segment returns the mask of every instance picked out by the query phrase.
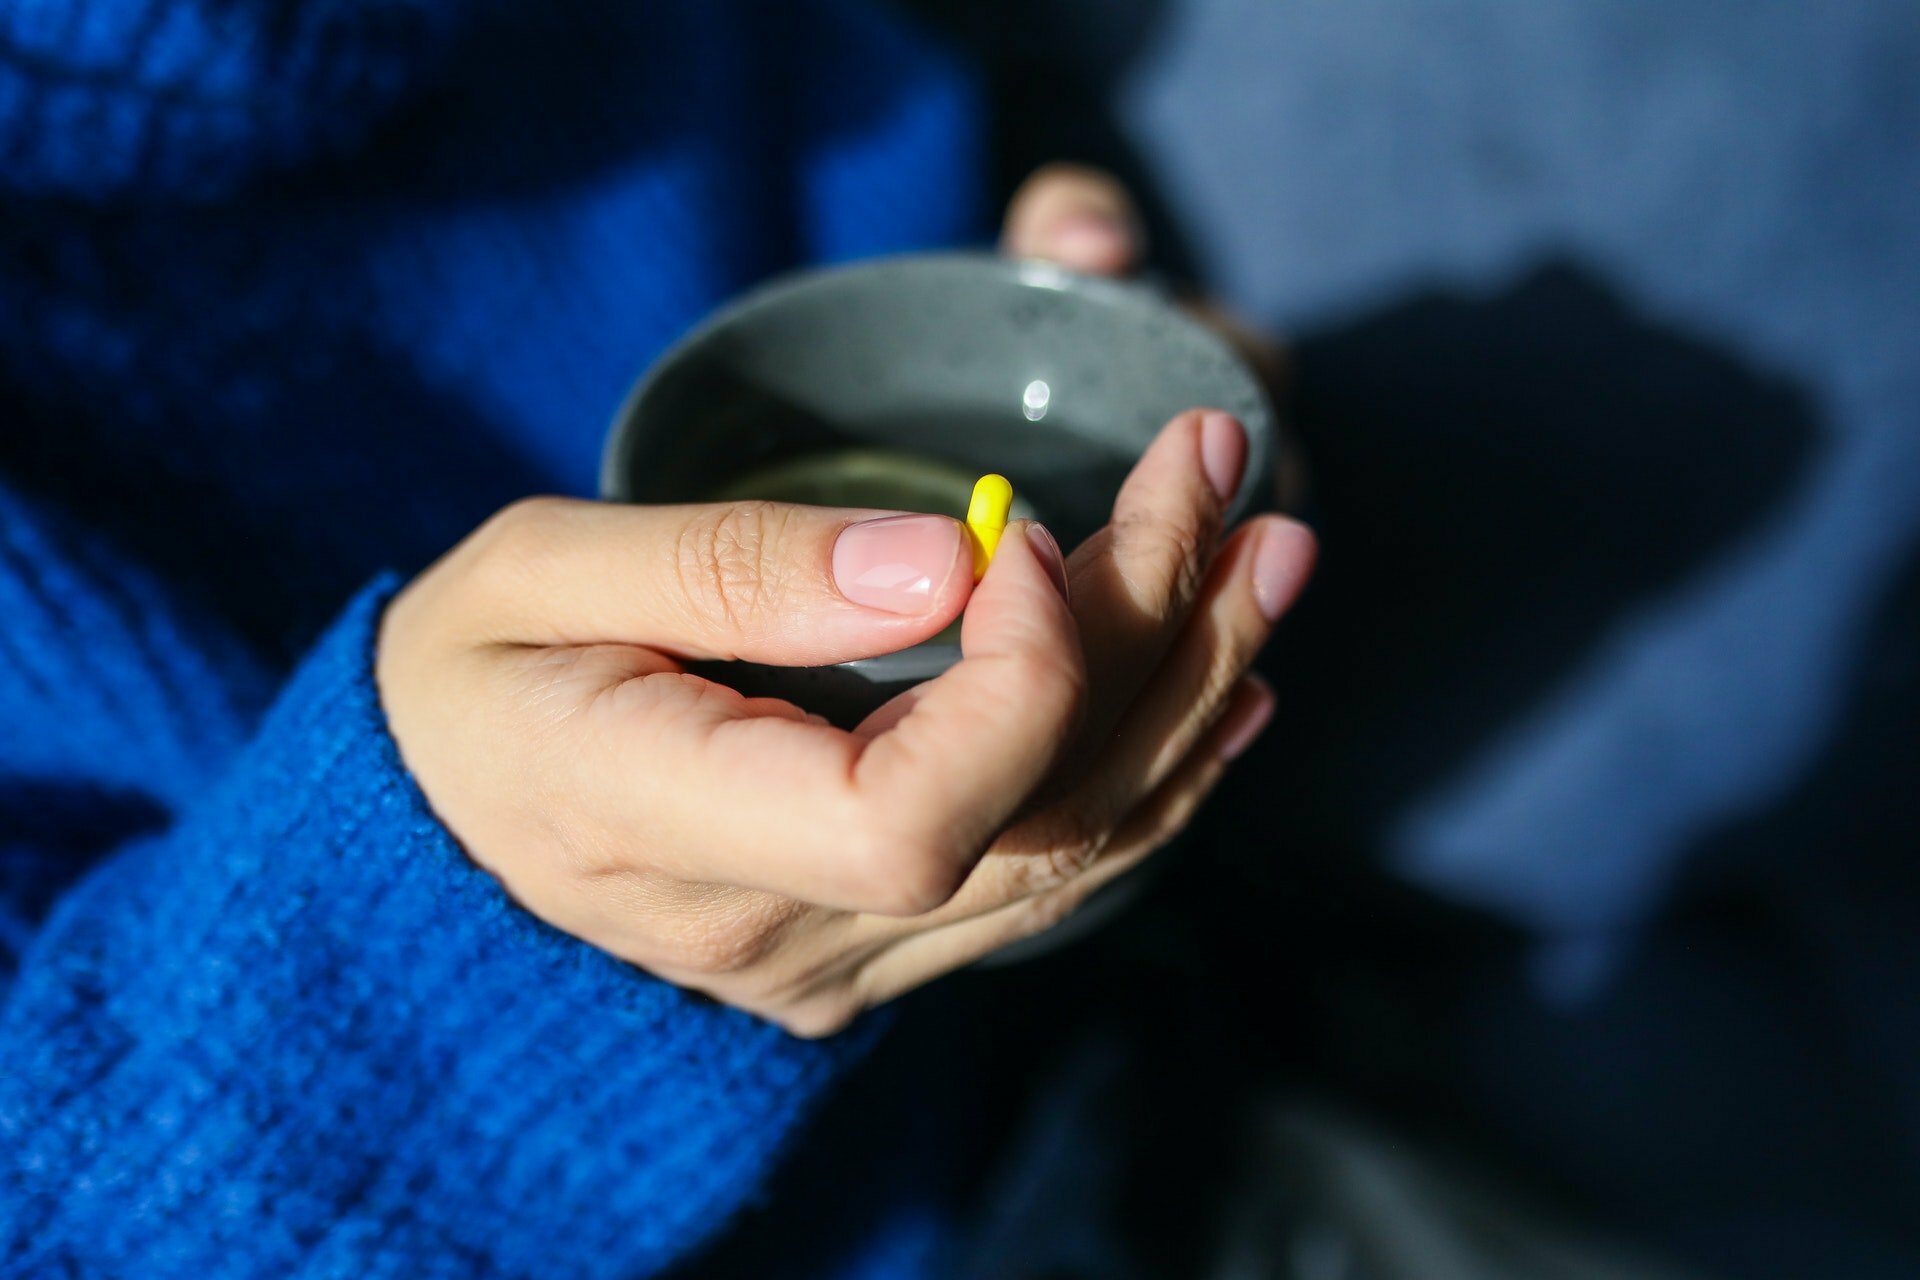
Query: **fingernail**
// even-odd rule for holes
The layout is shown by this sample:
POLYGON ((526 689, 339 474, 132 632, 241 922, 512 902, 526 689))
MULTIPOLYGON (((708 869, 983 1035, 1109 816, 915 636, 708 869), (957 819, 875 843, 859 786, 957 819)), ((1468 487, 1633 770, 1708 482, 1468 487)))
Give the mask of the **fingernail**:
POLYGON ((1270 521, 1253 556, 1252 585, 1258 607, 1269 621, 1277 620, 1298 594, 1313 560, 1316 545, 1313 534, 1304 526, 1290 520, 1270 521))
POLYGON ((1097 270, 1112 269, 1125 265, 1132 253, 1131 238, 1126 227, 1110 216, 1093 212, 1082 212, 1059 224, 1054 230, 1051 237, 1054 255, 1068 264, 1097 270))
POLYGON ((925 613, 961 561, 961 526, 951 518, 935 515, 901 515, 874 519, 847 526, 838 537, 832 553, 832 576, 842 596, 857 604, 897 614, 911 615, 925 613))
POLYGON ((1209 411, 1201 418, 1200 449, 1203 468, 1215 493, 1222 503, 1230 502, 1239 485, 1247 454, 1247 440, 1244 430, 1234 417, 1222 411, 1209 411))
POLYGON ((1218 751, 1222 761, 1230 762, 1242 755, 1260 735, 1272 718, 1276 702, 1271 686, 1258 674, 1249 673, 1245 679, 1246 688, 1229 711, 1218 751))
POLYGON ((1028 540, 1039 560, 1046 569, 1056 588, 1063 598, 1069 598, 1069 588, 1063 555, 1055 537, 1041 524, 1032 521, 1027 527, 1028 540))

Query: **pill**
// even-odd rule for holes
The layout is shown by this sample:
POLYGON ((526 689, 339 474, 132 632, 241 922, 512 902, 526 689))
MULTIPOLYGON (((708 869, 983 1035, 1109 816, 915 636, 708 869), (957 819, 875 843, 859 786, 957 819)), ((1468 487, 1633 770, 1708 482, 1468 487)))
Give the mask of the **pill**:
POLYGON ((1013 488, 1006 478, 997 474, 987 474, 978 480, 973 489, 966 518, 966 525, 971 535, 974 575, 976 582, 983 576, 996 550, 1008 520, 1013 498, 1013 488))

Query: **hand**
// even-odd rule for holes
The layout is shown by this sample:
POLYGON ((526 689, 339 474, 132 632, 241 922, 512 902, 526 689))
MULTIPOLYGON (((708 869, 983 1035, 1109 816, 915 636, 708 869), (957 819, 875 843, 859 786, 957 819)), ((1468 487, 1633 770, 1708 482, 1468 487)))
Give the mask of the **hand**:
POLYGON ((1016 524, 978 587, 958 521, 765 504, 635 507, 537 498, 507 508, 409 586, 387 611, 376 670, 395 739, 431 804, 464 846, 525 907, 557 927, 662 976, 814 1036, 838 1029, 858 1012, 1050 924, 1177 832, 1272 706, 1269 693, 1240 676, 1307 573, 1311 537, 1278 516, 1255 519, 1215 550, 1220 513, 1246 449, 1231 418, 1194 411, 1173 421, 1126 482, 1111 525, 1073 556, 1069 610, 1057 548, 1037 525, 1016 524), (932 637, 965 608, 961 662, 847 732, 683 672, 682 661, 714 658, 790 664, 839 662, 932 637), (1052 800, 1029 807, 1050 778, 1052 800))
MULTIPOLYGON (((1247 458, 1244 435, 1227 415, 1195 410, 1174 418, 1134 469, 1107 525, 1066 562, 1039 526, 1016 524, 977 587, 958 521, 753 503, 646 508, 536 498, 504 510, 401 593, 384 621, 376 672, 395 738, 431 804, 462 844, 524 906, 553 925, 661 976, 812 1036, 832 1033, 864 1010, 1053 924, 1174 836, 1272 714, 1272 694, 1246 669, 1309 573, 1315 546, 1305 528, 1275 515, 1256 518, 1221 542, 1223 512, 1247 458), (836 662, 897 649, 934 636, 965 609, 961 662, 845 733, 775 699, 753 699, 684 672, 685 661, 719 658, 794 665, 836 662)), ((1062 254, 1069 265, 1124 271, 1135 259, 1110 244, 1062 254)), ((1022 245, 1017 200, 1007 243, 1022 245)))

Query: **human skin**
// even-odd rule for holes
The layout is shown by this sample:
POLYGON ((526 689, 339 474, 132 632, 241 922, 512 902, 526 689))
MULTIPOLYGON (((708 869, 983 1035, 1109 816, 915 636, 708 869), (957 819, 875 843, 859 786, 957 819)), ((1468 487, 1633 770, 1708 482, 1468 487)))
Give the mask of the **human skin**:
MULTIPOLYGON (((1174 837, 1271 715, 1273 695, 1247 668, 1310 572, 1315 543, 1305 527, 1274 514, 1221 528, 1248 454, 1243 430, 1228 414, 1195 408, 1170 421, 1130 474, 1107 526, 1064 559, 1049 533, 1027 521, 1010 527, 986 576, 975 585, 963 526, 951 518, 751 503, 637 507, 537 497, 501 511, 407 587, 388 609, 381 631, 376 674, 396 742, 433 808, 466 850, 522 906, 559 928, 655 974, 811 1036, 829 1035, 869 1008, 1053 924, 1174 837), (693 659, 822 665, 901 648, 936 635, 964 611, 961 662, 844 732, 776 699, 750 698, 684 671, 693 659)), ((1035 176, 1009 206, 1005 250, 1111 274, 1132 269, 1140 249, 1124 194, 1097 172, 1053 168, 1035 176)))

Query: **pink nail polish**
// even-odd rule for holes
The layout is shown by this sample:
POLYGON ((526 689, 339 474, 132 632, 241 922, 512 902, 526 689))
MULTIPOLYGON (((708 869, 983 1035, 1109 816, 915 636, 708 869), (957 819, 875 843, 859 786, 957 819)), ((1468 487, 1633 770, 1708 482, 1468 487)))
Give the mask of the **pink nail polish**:
POLYGON ((1239 485, 1247 454, 1247 440, 1243 427, 1230 415, 1220 411, 1209 411, 1201 417, 1200 448, 1203 468, 1214 491, 1222 503, 1230 502, 1239 485))
POLYGON ((850 525, 841 532, 832 551, 832 574, 839 592, 852 603, 897 614, 912 615, 926 612, 963 560, 961 526, 950 518, 934 515, 904 515, 878 518, 850 525))
POLYGON ((1217 752, 1223 761, 1230 762, 1243 755, 1270 722, 1277 702, 1270 686, 1260 675, 1249 673, 1247 682, 1251 689, 1230 712, 1217 752))
POLYGON ((1312 562, 1316 545, 1313 535, 1306 527, 1289 520, 1280 520, 1268 523, 1254 554, 1252 569, 1252 586, 1258 608, 1269 621, 1277 620, 1297 596, 1312 562))
POLYGON ((1047 570, 1056 588, 1063 598, 1070 598, 1068 582, 1063 555, 1057 541, 1046 527, 1036 522, 1028 525, 1027 532, 1029 541, 1042 564, 1047 570))

